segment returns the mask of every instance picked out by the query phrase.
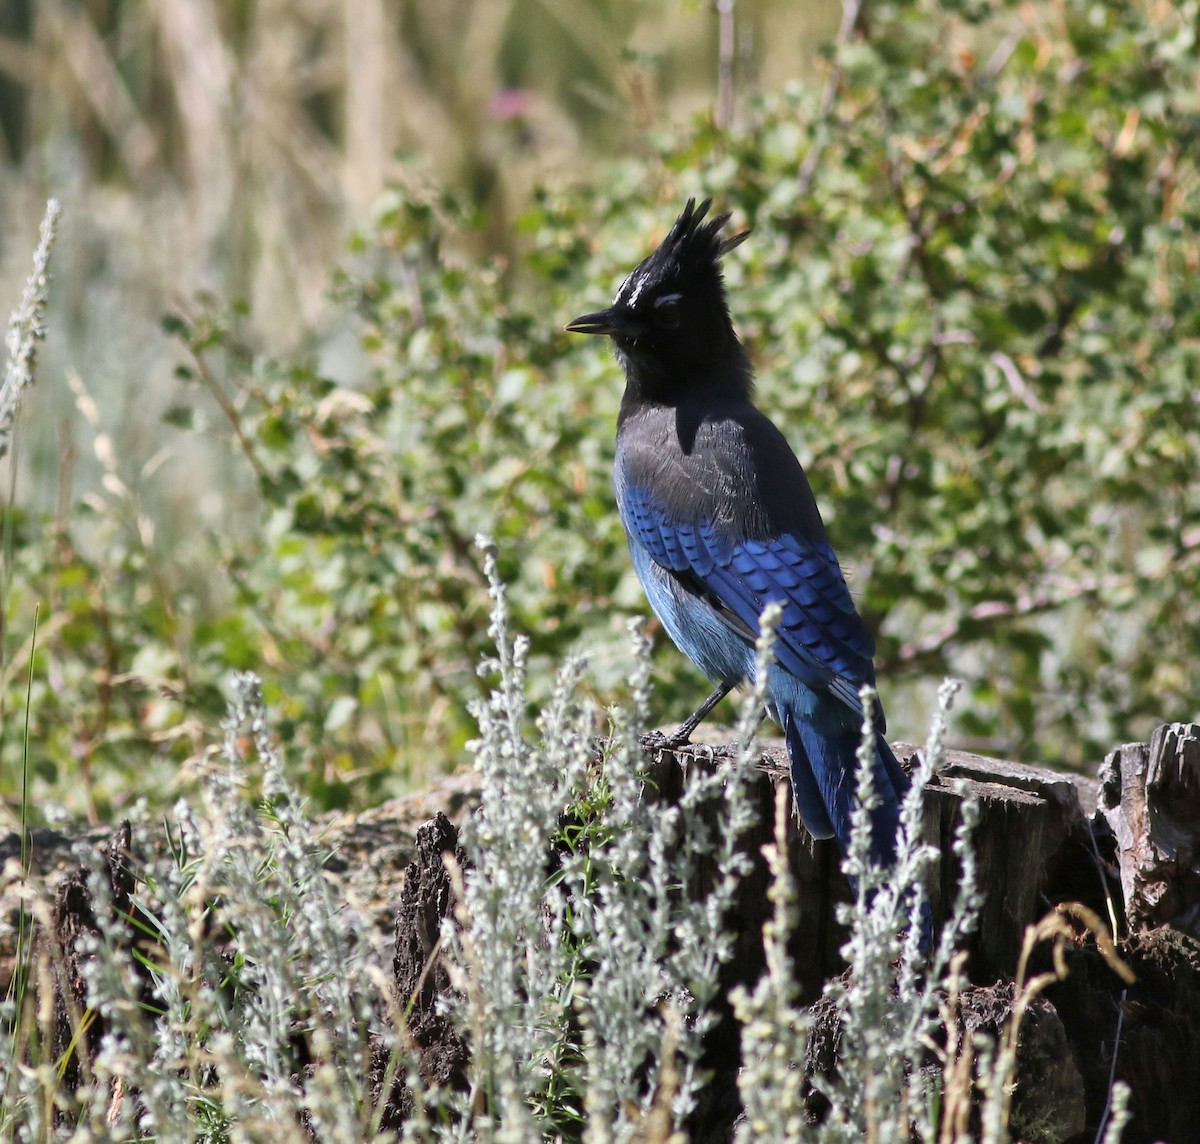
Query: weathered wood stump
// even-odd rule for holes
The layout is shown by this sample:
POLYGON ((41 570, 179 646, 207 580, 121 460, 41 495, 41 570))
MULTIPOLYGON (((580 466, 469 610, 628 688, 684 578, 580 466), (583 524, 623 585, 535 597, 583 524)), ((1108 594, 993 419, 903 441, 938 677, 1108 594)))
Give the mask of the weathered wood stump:
MULTIPOLYGON (((1196 873, 1199 728, 1174 725, 1157 731, 1150 745, 1123 746, 1108 757, 1101 781, 954 751, 928 794, 925 831, 944 856, 930 892, 936 915, 948 909, 959 880, 951 845, 965 796, 976 800, 980 813, 974 841, 984 904, 967 965, 971 983, 960 1001, 962 1029, 1000 1032, 1014 1005, 1013 975, 1026 930, 1060 903, 1079 902, 1118 930, 1119 951, 1138 977, 1132 986, 1120 980, 1085 929, 1065 952, 1070 974, 1036 1001, 1024 1020, 1013 1117, 1016 1138, 1041 1141, 1092 1140, 1101 1121, 1114 1077, 1131 1084, 1133 1117, 1126 1141, 1189 1141, 1200 1133, 1200 945, 1189 933, 1197 914, 1196 873)), ((836 920, 836 903, 850 896, 833 843, 814 841, 793 821, 788 849, 800 900, 801 922, 791 951, 804 997, 818 1003, 824 983, 844 968, 838 951, 845 937, 836 920)), ((767 915, 767 871, 759 850, 768 839, 777 784, 788 774, 782 744, 767 746, 758 768, 759 828, 743 841, 754 863, 729 919, 739 943, 723 975, 726 986, 755 981, 763 969, 761 930, 767 915)), ((715 1077, 692 1128, 694 1140, 727 1140, 737 1111, 738 1030, 728 1016, 710 1033, 705 1062, 715 1077)), ((654 755, 653 786, 665 801, 679 798, 686 767, 710 765, 729 745, 712 743, 654 755)), ((809 1067, 828 1067, 835 1059, 837 1035, 832 1007, 816 1004, 817 1040, 809 1067)), ((1041 951, 1030 968, 1034 973, 1050 967, 1049 952, 1041 951)), ((908 766, 914 749, 898 743, 897 755, 908 766)), ((418 863, 410 875, 423 882, 431 875, 418 863)))
MULTIPOLYGON (((1106 840, 1093 838, 1097 782, 1087 778, 949 749, 945 767, 926 793, 925 836, 944 856, 930 891, 932 908, 939 919, 949 910, 960 876, 951 851, 964 797, 974 799, 980 810, 974 838, 980 885, 986 892, 980 922, 970 950, 973 980, 983 984, 1012 974, 1027 926, 1034 923, 1059 901, 1081 901, 1106 918, 1108 896, 1116 886, 1097 848, 1106 840)), ((802 936, 794 953, 803 995, 817 997, 826 980, 843 967, 838 951, 847 936, 836 920, 836 904, 849 900, 850 888, 840 870, 840 857, 834 841, 814 841, 794 818, 789 825, 789 849, 798 892, 802 936)), ((741 893, 736 931, 756 943, 766 916, 766 867, 759 861, 761 846, 769 842, 776 787, 789 774, 783 744, 768 742, 759 764, 759 826, 744 842, 756 865, 741 893)), ((682 770, 734 749, 727 743, 662 752, 656 757, 654 781, 663 798, 674 799, 682 787, 682 770)), ((904 767, 913 767, 917 748, 898 742, 893 748, 904 767)))
POLYGON ((1100 804, 1103 816, 1115 838, 1126 921, 1132 930, 1143 926, 1166 925, 1200 939, 1200 725, 1175 723, 1158 727, 1149 744, 1127 744, 1109 753, 1100 771, 1100 804))
MULTIPOLYGON (((945 766, 926 794, 925 837, 944 855, 929 892, 938 921, 951 907, 960 875, 951 849, 965 797, 975 800, 980 812, 973 838, 984 907, 969 949, 970 986, 961 998, 960 1019, 964 1030, 998 1034, 1011 1011, 1014 996, 1013 976, 1026 930, 1060 902, 1080 901, 1105 918, 1111 893, 1120 891, 1113 874, 1111 841, 1093 836, 1097 781, 958 751, 947 751, 945 766)), ((1101 1118, 1108 1089, 1089 1085, 1090 1071, 1070 1035, 1070 1024, 1050 997, 1041 997, 1025 1021, 1013 1117, 1016 1139, 1066 1140, 1101 1118)), ((819 999, 826 982, 846 969, 839 950, 848 935, 836 920, 836 905, 850 898, 835 842, 813 840, 793 817, 789 827, 789 855, 798 893, 800 922, 790 950, 804 1000, 814 1003, 815 1027, 808 1068, 833 1068, 838 1038, 835 1009, 819 999)), ((767 870, 759 849, 769 838, 776 787, 788 772, 783 744, 768 744, 760 764, 759 827, 744 843, 755 864, 740 893, 733 927, 739 938, 738 953, 725 969, 724 985, 752 984, 763 971, 761 929, 767 918, 767 870)), ((738 1027, 728 1018, 713 1030, 705 1064, 716 1072, 696 1140, 729 1140, 729 1112, 739 1064, 738 1027)), ((656 759, 655 785, 670 800, 681 786, 681 770, 731 748, 719 744, 664 754, 656 759)), ((1100 989, 1099 1010, 1110 1014, 1109 1037, 1117 1024, 1116 1003, 1111 989, 1100 989)), ((902 743, 894 745, 900 763, 911 770, 917 749, 902 743)), ((810 1108, 815 1121, 822 1113, 822 1099, 814 1095, 810 1108)))
MULTIPOLYGON (((998 1030, 1012 1008, 1014 966, 1026 928, 1062 902, 1080 902, 1117 928, 1119 954, 1137 975, 1133 985, 1121 981, 1084 930, 1065 952, 1070 975, 1044 993, 1024 1024, 1014 1117, 1018 1139, 1093 1139, 1115 1076, 1131 1084, 1133 1118, 1125 1140, 1183 1142, 1200 1138, 1200 755, 1200 725, 1159 727, 1149 744, 1123 745, 1108 756, 1097 780, 952 751, 928 798, 925 829, 944 856, 930 892, 936 913, 945 912, 959 877, 949 847, 967 795, 980 804, 975 843, 984 906, 967 965, 971 986, 961 1000, 962 1027, 998 1030)), ((412 1029, 430 1075, 452 1084, 462 1075, 466 1050, 456 1031, 439 1019, 432 997, 448 983, 436 960, 428 965, 440 918, 453 906, 441 854, 457 850, 455 825, 475 804, 474 778, 452 779, 440 797, 425 794, 359 816, 330 819, 326 837, 335 850, 327 875, 345 886, 379 924, 395 925, 397 985, 414 1003, 412 1029)), ((817 1002, 825 981, 843 970, 835 905, 850 895, 832 843, 815 842, 793 823, 789 853, 800 896, 801 922, 792 950, 804 999, 817 1002)), ((767 913, 767 871, 759 850, 768 839, 777 784, 787 775, 782 744, 766 744, 756 783, 760 825, 744 842, 754 863, 729 920, 737 935, 736 953, 724 971, 726 985, 757 980, 763 965, 761 932, 767 913)), ((714 1079, 692 1137, 697 1140, 727 1139, 737 1108, 738 1030, 731 1018, 718 1022, 706 1048, 714 1079)), ((74 948, 73 935, 96 927, 87 881, 72 872, 66 835, 42 832, 36 862, 62 885, 54 920, 59 948, 74 948)), ((145 824, 133 833, 88 836, 107 849, 112 895, 125 902, 128 863, 165 843, 145 824)), ((656 754, 653 760, 655 789, 664 800, 678 797, 687 767, 708 765, 717 745, 656 754)), ((409 1097, 397 1082, 385 1123, 401 1124, 409 1097)), ((836 1028, 825 1028, 812 1065, 836 1049, 836 1028)), ((11 958, 0 908, 0 965, 11 958)), ((78 1006, 77 983, 70 981, 59 1004, 78 1006)), ((897 755, 908 764, 914 750, 898 743, 897 755)), ((0 836, 0 856, 19 840, 0 836)))

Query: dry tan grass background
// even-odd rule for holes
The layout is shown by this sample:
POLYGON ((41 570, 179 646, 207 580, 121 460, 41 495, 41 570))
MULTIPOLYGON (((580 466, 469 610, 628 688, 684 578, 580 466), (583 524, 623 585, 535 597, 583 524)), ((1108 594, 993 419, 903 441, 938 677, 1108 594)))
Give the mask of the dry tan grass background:
MULTIPOLYGON (((233 540, 263 526, 263 503, 212 394, 175 376, 187 353, 160 325, 164 312, 197 312, 197 291, 252 307, 238 338, 271 355, 306 357, 345 386, 369 375, 354 318, 327 297, 329 284, 354 232, 368 231, 394 180, 417 180, 450 190, 475 213, 471 255, 520 256, 517 222, 537 185, 585 181, 613 156, 654 153, 670 123, 698 114, 726 120, 750 115, 753 93, 776 89, 814 66, 819 46, 836 32, 841 7, 831 0, 797 6, 788 0, 313 0, 0 0, 0 318, 19 301, 48 197, 63 206, 37 385, 24 399, 9 465, 0 465, 3 498, 43 529, 46 512, 69 524, 72 545, 106 570, 94 586, 103 613, 108 576, 125 583, 121 552, 135 552, 162 600, 185 596, 206 617, 230 607, 230 583, 214 570, 214 536, 233 540), (166 409, 192 406, 200 430, 184 433, 162 423, 166 409)), ((8 641, 16 650, 0 665, 14 678, 32 641, 33 615, 22 613, 8 641)), ((237 371, 223 371, 218 350, 210 364, 232 403, 239 400, 237 371)), ((157 647, 143 633, 144 646, 123 649, 153 660, 157 647)))
POLYGON ((204 287, 253 305, 252 330, 272 350, 319 347, 343 362, 352 361, 353 339, 331 328, 325 285, 351 231, 365 226, 402 153, 411 170, 465 193, 482 213, 486 243, 511 251, 511 222, 537 182, 586 178, 591 165, 623 149, 651 147, 650 130, 691 113, 739 114, 753 90, 777 87, 812 65, 818 45, 835 30, 840 6, 772 0, 650 3, 614 0, 4 0, 0 10, 0 304, 6 313, 19 295, 45 199, 53 193, 65 207, 41 386, 26 411, 25 458, 41 475, 53 472, 77 423, 63 373, 73 367, 100 402, 120 448, 143 463, 158 450, 146 430, 171 397, 174 348, 157 330, 158 316, 204 287), (721 51, 731 60, 733 87, 722 86, 721 51))

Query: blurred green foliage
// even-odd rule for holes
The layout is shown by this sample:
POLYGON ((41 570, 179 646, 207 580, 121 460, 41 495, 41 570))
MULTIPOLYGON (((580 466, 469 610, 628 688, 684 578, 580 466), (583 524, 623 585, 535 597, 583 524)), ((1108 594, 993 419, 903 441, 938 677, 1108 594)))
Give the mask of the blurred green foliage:
MULTIPOLYGON (((615 162, 590 186, 540 191, 517 222, 520 261, 473 261, 475 212, 418 180, 393 188, 335 284, 373 362, 369 376, 333 381, 307 361, 264 361, 239 344, 237 310, 169 319, 192 389, 168 419, 186 433, 211 409, 229 427, 230 462, 254 477, 259 499, 207 539, 211 563, 200 576, 153 549, 153 526, 119 478, 52 522, 16 521, 6 582, 10 617, 45 602, 33 677, 30 754, 56 798, 79 763, 89 796, 104 806, 150 790, 167 796, 175 769, 204 742, 203 723, 219 718, 222 673, 238 667, 259 671, 302 785, 320 806, 367 801, 454 764, 473 727, 466 712, 486 638, 486 587, 473 537, 481 529, 497 537, 516 625, 534 636, 535 667, 580 646, 591 654, 598 695, 617 699, 630 664, 623 622, 644 611, 607 486, 620 376, 611 357, 560 332, 564 320, 600 304, 664 231, 687 195, 709 193, 757 233, 726 265, 733 310, 759 368, 759 398, 797 447, 880 646, 879 672, 895 735, 918 733, 940 675, 966 678, 959 737, 1013 756, 1072 765, 1093 764, 1114 741, 1145 736, 1154 722, 1197 715, 1192 669, 1200 654, 1200 492, 1197 138, 1200 127, 1197 4, 1137 6, 1076 0, 1045 6, 964 2, 868 5, 817 81, 756 105, 733 132, 700 121, 643 156, 615 162), (103 557, 84 561, 76 534, 100 529, 103 557)), ((664 723, 689 711, 706 686, 659 634, 657 702, 664 723)), ((4 773, 23 748, 13 714, 24 709, 26 634, 8 625, 4 773)))

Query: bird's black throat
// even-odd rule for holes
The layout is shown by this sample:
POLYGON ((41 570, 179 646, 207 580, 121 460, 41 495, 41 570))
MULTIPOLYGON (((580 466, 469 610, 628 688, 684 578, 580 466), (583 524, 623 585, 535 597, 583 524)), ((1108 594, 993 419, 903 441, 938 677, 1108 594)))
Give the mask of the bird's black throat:
POLYGON ((735 334, 723 351, 705 360, 690 357, 682 361, 676 356, 644 351, 635 346, 627 348, 616 343, 617 357, 624 370, 626 383, 618 418, 618 426, 639 409, 651 404, 676 408, 694 403, 697 397, 751 400, 753 395, 753 371, 744 349, 735 334))

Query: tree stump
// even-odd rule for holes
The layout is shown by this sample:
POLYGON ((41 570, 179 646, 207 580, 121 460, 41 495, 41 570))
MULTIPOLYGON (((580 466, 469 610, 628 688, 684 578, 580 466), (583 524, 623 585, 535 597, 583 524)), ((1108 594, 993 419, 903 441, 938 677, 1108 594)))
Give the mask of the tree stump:
MULTIPOLYGON (((948 749, 943 770, 927 790, 924 837, 944 856, 930 888, 931 905, 939 921, 950 909, 960 876, 952 849, 964 797, 977 801, 980 818, 973 837, 980 885, 986 892, 980 922, 970 947, 972 980, 982 984, 1012 975, 1026 930, 1059 902, 1080 901, 1104 918, 1110 917, 1109 896, 1117 887, 1100 853, 1103 846, 1111 858, 1111 842, 1093 836, 1098 784, 1092 779, 948 749)), ((837 903, 850 900, 850 887, 841 872, 836 842, 813 840, 793 815, 789 825, 789 852, 797 888, 801 936, 793 952, 803 997, 816 998, 827 980, 844 968, 839 951, 847 935, 836 919, 837 903)), ((760 848, 770 840, 776 787, 790 772, 782 741, 767 740, 760 762, 758 827, 744 841, 755 868, 743 885, 738 908, 736 932, 756 942, 767 915, 765 864, 761 863, 760 848)), ((669 802, 682 788, 682 769, 735 750, 727 743, 657 753, 653 784, 669 802)), ((901 765, 911 772, 918 749, 903 742, 893 746, 901 765)))
MULTIPOLYGON (((1200 726, 1176 724, 1158 728, 1149 744, 1126 745, 1109 754, 1099 780, 952 750, 926 797, 925 836, 943 855, 930 895, 936 917, 945 916, 960 876, 951 848, 965 796, 977 800, 980 814, 973 837, 983 908, 969 951, 970 986, 960 1001, 964 1025, 998 1031, 1011 1011, 1015 970, 1026 929, 1062 903, 1080 902, 1116 931, 1118 950, 1138 978, 1131 986, 1121 981, 1086 932, 1067 951, 1068 976, 1038 999, 1023 1025, 1013 1117, 1014 1138, 1033 1141, 1093 1140, 1103 1118, 1114 1078, 1130 1084, 1132 1118, 1123 1138, 1129 1144, 1200 1140, 1200 941, 1196 941, 1200 898, 1200 726)), ((833 842, 814 842, 794 819, 790 825, 789 850, 802 918, 791 949, 804 998, 816 1002, 827 979, 843 970, 839 949, 846 936, 836 921, 836 903, 850 896, 833 842)), ((760 827, 745 843, 754 863, 734 911, 739 950, 726 969, 727 984, 755 981, 762 970, 760 935, 766 916, 766 868, 758 853, 767 838, 776 785, 788 772, 782 743, 768 743, 759 767, 760 827)), ((658 755, 654 783, 667 799, 682 786, 678 771, 733 748, 715 744, 658 755)), ((708 1064, 716 1070, 715 1084, 736 1084, 737 1028, 724 1021, 713 1032, 708 1064)), ((728 1139, 726 1125, 710 1112, 728 1106, 728 1092, 709 1098, 701 1140, 728 1139)), ((910 769, 917 749, 896 743, 897 757, 910 769)), ((1050 969, 1049 951, 1036 954, 1030 972, 1050 969)))
MULTIPOLYGON (((1046 990, 1023 1029, 1013 1127, 1017 1138, 1034 1141, 1093 1140, 1115 1076, 1131 1085, 1133 1118, 1124 1140, 1183 1142, 1200 1138, 1200 789, 1200 725, 1160 726, 1148 744, 1127 744, 1108 754, 1098 780, 951 751, 928 797, 924 831, 944 856, 930 889, 935 915, 947 910, 959 878, 950 846, 966 795, 977 799, 981 816, 974 837, 984 905, 967 964, 971 983, 960 1004, 964 1028, 999 1029, 1012 1009, 1014 967, 1026 928, 1060 903, 1080 901, 1118 930, 1118 951, 1138 976, 1134 985, 1122 983, 1086 933, 1066 953, 1069 977, 1046 990)), ((429 1075, 456 1084, 468 1051, 455 1030, 439 1020, 432 994, 449 985, 438 964, 425 965, 434 947, 438 921, 452 905, 441 854, 457 850, 455 825, 477 802, 477 779, 465 775, 446 784, 440 794, 396 801, 360 816, 329 818, 325 837, 333 853, 326 871, 373 920, 396 929, 396 977, 404 997, 414 999, 414 1030, 429 1075)), ((800 898, 801 922, 792 950, 804 1001, 816 1003, 826 980, 844 970, 835 905, 850 895, 832 842, 815 842, 793 821, 788 850, 800 898)), ((738 944, 722 975, 725 985, 756 982, 763 968, 761 933, 768 909, 762 845, 769 840, 776 787, 788 773, 782 743, 767 743, 758 770, 759 828, 743 840, 753 864, 729 919, 738 944)), ((706 1062, 714 1078, 691 1135, 694 1141, 727 1140, 737 1111, 738 1028, 727 1012, 706 1041, 706 1062)), ((86 879, 71 871, 67 833, 41 832, 33 861, 48 883, 63 885, 56 920, 61 948, 73 948, 75 930, 96 926, 86 879)), ((167 844, 160 827, 144 823, 132 832, 78 834, 105 848, 113 898, 123 911, 138 857, 167 844)), ((706 765, 728 745, 659 752, 651 759, 656 798, 678 798, 686 768, 706 765)), ((0 971, 11 958, 8 893, 22 878, 12 861, 0 882, 0 971)), ((386 1124, 402 1124, 410 1097, 397 1077, 386 1124)), ((61 983, 60 1005, 79 1005, 70 979, 61 983)), ((0 836, 0 855, 19 852, 18 839, 0 836)), ((824 1030, 822 1044, 835 1054, 836 1028, 824 1030)), ((897 743, 897 757, 910 765, 915 749, 897 743)))

